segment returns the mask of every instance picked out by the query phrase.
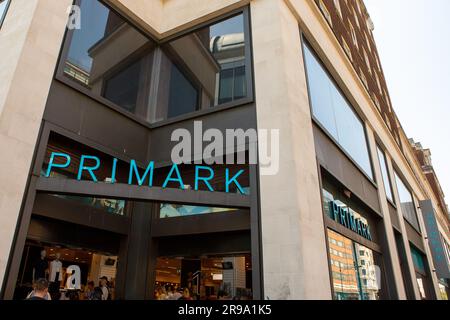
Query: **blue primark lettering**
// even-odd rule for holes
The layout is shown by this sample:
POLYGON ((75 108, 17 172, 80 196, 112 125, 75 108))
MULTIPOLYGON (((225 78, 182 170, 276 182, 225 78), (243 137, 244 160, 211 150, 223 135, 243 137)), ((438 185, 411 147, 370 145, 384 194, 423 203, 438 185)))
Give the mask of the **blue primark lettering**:
POLYGON ((194 190, 198 191, 198 185, 200 180, 203 181, 208 188, 209 190, 213 192, 214 190, 209 182, 209 180, 213 179, 214 177, 214 172, 211 168, 204 166, 196 166, 195 171, 195 186, 194 190), (201 170, 205 170, 209 171, 209 176, 207 177, 200 177, 199 175, 199 171, 201 170))
POLYGON ((242 188, 240 184, 237 180, 238 176, 242 174, 244 171, 243 169, 239 170, 230 180, 229 175, 229 170, 230 169, 226 168, 225 181, 225 190, 228 194, 230 192, 229 189, 230 184, 233 183, 237 186, 238 189, 241 194, 245 194, 245 192, 242 188))
POLYGON ((118 159, 114 158, 113 161, 111 177, 111 183, 115 183, 116 181, 116 175, 117 165, 118 159))
POLYGON ((362 236, 362 233, 361 222, 358 218, 357 223, 357 233, 362 236))
MULTIPOLYGON (((138 166, 135 160, 131 159, 129 165, 128 184, 131 185, 136 182, 140 186, 144 185, 148 178, 148 186, 152 188, 153 184, 155 165, 154 161, 150 161, 144 172, 138 166)), ((88 177, 95 182, 98 182, 95 172, 101 165, 101 159, 97 156, 81 155, 76 180, 83 180, 83 173, 88 173, 88 177)), ((214 179, 215 171, 211 168, 207 166, 195 165, 195 191, 198 191, 200 182, 204 183, 211 192, 215 191, 213 186, 210 181, 214 179)), ((52 152, 48 166, 46 170, 45 177, 50 177, 52 171, 56 168, 67 168, 71 163, 71 158, 68 154, 62 153, 52 152)), ((246 194, 238 179, 246 170, 240 169, 234 176, 230 177, 230 170, 225 167, 225 192, 230 193, 230 185, 234 184, 241 194, 246 194)), ((179 168, 177 164, 173 164, 163 183, 162 188, 167 188, 168 182, 175 182, 179 184, 179 188, 183 190, 186 188, 183 181, 179 168)), ((112 161, 110 184, 118 183, 116 179, 118 168, 118 159, 113 158, 112 161)), ((335 211, 335 220, 339 219, 339 206, 333 203, 333 207, 335 211)), ((344 213, 346 216, 348 213, 344 213)))
POLYGON ((370 230, 370 226, 367 225, 367 230, 366 228, 367 234, 367 239, 371 241, 372 241, 372 238, 370 230))
POLYGON ((349 229, 363 237, 371 241, 372 241, 372 237, 369 226, 358 218, 356 218, 352 210, 348 207, 343 207, 339 205, 334 201, 329 202, 330 215, 332 219, 349 229))
POLYGON ((77 180, 81 180, 83 171, 87 171, 90 175, 93 181, 96 182, 98 181, 94 173, 100 166, 100 160, 97 156, 92 156, 82 155, 80 161, 79 169, 78 171, 77 180), (97 163, 93 166, 86 166, 85 164, 85 160, 93 160, 97 163))
POLYGON ((332 216, 333 220, 337 221, 338 220, 339 212, 339 208, 340 208, 337 204, 337 203, 333 201, 332 203, 331 201, 332 205, 332 216))
POLYGON ((348 226, 347 223, 346 215, 347 211, 347 209, 343 207, 341 207, 340 210, 340 223, 346 227, 348 226))
POLYGON ((178 165, 174 163, 162 187, 165 188, 166 188, 169 181, 178 182, 180 186, 180 189, 184 190, 184 184, 179 171, 178 166, 178 165), (172 178, 172 175, 175 170, 177 176, 176 178, 172 178))
POLYGON ((357 227, 356 220, 352 211, 350 209, 349 211, 349 227, 352 231, 357 232, 357 227))
POLYGON ((149 184, 150 188, 153 184, 153 183, 154 161, 151 161, 148 165, 142 177, 140 176, 137 165, 135 160, 131 160, 130 164, 129 175, 128 184, 132 184, 133 179, 133 175, 135 175, 138 183, 138 185, 142 186, 148 174, 149 174, 149 184))
POLYGON ((52 152, 50 159, 45 176, 46 177, 48 178, 50 175, 52 168, 66 168, 70 165, 71 159, 72 158, 68 155, 63 153, 60 153, 52 152), (66 159, 66 162, 63 164, 55 164, 55 158, 57 157, 61 157, 66 159))

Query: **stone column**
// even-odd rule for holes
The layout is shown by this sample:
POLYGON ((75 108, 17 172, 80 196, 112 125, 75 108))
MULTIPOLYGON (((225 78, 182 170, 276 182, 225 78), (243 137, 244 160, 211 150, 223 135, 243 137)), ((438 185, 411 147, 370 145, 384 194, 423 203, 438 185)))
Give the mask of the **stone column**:
POLYGON ((383 247, 388 250, 384 254, 385 264, 388 270, 387 270, 390 275, 387 280, 392 282, 396 292, 396 296, 395 299, 406 300, 406 294, 403 282, 395 238, 388 205, 384 184, 390 182, 383 180, 377 149, 377 145, 372 128, 366 123, 366 129, 368 140, 373 166, 374 176, 378 186, 378 196, 380 200, 380 205, 383 216, 383 225, 384 237, 383 241, 385 245, 383 247))
POLYGON ((262 234, 262 248, 264 299, 331 299, 331 292, 320 190, 311 118, 302 53, 301 42, 298 22, 284 1, 260 0, 251 2, 251 13, 254 67, 254 73, 257 125, 259 129, 280 129, 280 162, 278 174, 270 176, 260 176, 260 211, 262 234))

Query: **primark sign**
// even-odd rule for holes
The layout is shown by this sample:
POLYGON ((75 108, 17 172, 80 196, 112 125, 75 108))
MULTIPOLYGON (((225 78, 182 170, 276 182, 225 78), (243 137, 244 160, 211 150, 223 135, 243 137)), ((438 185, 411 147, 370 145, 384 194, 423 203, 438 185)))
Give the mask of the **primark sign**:
POLYGON ((331 218, 340 224, 349 229, 368 240, 372 241, 372 237, 370 227, 367 223, 363 222, 361 218, 357 217, 353 211, 349 208, 347 206, 343 206, 342 203, 338 203, 335 201, 329 201, 330 214, 331 218))
MULTIPOLYGON (((210 165, 223 165, 221 175, 225 176, 223 190, 228 193, 232 190, 236 190, 242 194, 246 194, 240 180, 246 171, 242 169, 233 174, 226 165, 243 164, 258 164, 260 175, 274 175, 278 173, 279 167, 279 130, 275 129, 267 130, 261 129, 257 130, 253 129, 227 129, 223 132, 217 129, 211 129, 203 130, 202 121, 194 121, 193 132, 183 128, 178 128, 171 133, 171 141, 174 145, 171 151, 172 164, 168 174, 164 176, 162 187, 166 188, 169 183, 176 183, 182 190, 186 189, 185 180, 179 169, 180 164, 194 164, 194 191, 199 190, 200 185, 205 186, 210 191, 215 191, 211 183, 216 173, 210 165)), ((74 161, 69 154, 62 152, 52 152, 45 174, 47 178, 51 176, 52 171, 67 168, 72 164, 77 164, 76 175, 76 180, 88 179, 95 182, 99 181, 95 172, 100 171, 102 164, 100 158, 94 155, 82 154, 74 161)), ((138 167, 136 160, 129 161, 128 176, 128 185, 135 184, 153 187, 155 169, 155 161, 150 161, 144 169, 138 167)), ((110 183, 116 183, 118 159, 113 158, 110 170, 110 183)))

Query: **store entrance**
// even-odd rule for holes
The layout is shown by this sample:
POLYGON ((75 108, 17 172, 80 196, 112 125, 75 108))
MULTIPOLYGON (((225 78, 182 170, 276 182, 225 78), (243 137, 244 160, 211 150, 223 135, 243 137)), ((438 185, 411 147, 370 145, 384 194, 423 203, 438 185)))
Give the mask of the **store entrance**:
POLYGON ((244 300, 248 300, 252 299, 252 273, 251 258, 250 254, 237 254, 224 256, 222 255, 217 256, 211 255, 199 257, 161 257, 157 258, 155 289, 154 298, 160 300, 229 300, 233 299, 244 300))
POLYGON ((253 281, 250 230, 243 231, 175 236, 158 238, 156 244, 157 248, 157 254, 154 258, 154 277, 152 290, 154 299, 163 300, 248 300, 253 298, 253 281))
POLYGON ((37 241, 27 241, 24 250, 24 254, 17 287, 14 298, 21 300, 26 298, 32 291, 33 278, 42 277, 46 278, 50 282, 49 291, 52 300, 92 300, 95 287, 101 287, 104 280, 107 287, 107 295, 100 297, 105 300, 111 300, 115 298, 115 283, 117 271, 117 264, 118 258, 117 253, 102 252, 90 249, 72 247, 65 245, 35 242, 37 241), (71 270, 75 270, 74 266, 79 267, 79 286, 75 283, 75 279, 71 284, 69 278, 72 274, 71 270))
POLYGON ((117 298, 117 278, 120 273, 118 262, 121 256, 119 252, 122 237, 117 234, 60 221, 39 217, 33 217, 31 222, 23 252, 14 294, 14 299, 22 300, 27 298, 33 291, 33 282, 44 277, 49 282, 49 299, 54 300, 111 300, 117 298))

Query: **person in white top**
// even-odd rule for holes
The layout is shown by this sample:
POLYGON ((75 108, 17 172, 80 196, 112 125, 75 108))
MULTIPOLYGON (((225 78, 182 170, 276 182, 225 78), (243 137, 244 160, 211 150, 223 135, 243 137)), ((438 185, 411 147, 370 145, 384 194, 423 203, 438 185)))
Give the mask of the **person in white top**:
POLYGON ((50 264, 50 268, 49 272, 50 274, 49 281, 52 282, 60 282, 62 279, 62 263, 59 259, 60 257, 60 253, 56 253, 55 256, 55 260, 53 260, 50 264))
POLYGON ((108 300, 109 294, 109 288, 108 290, 107 284, 108 280, 106 276, 104 276, 100 278, 100 287, 102 291, 102 300, 108 300))

